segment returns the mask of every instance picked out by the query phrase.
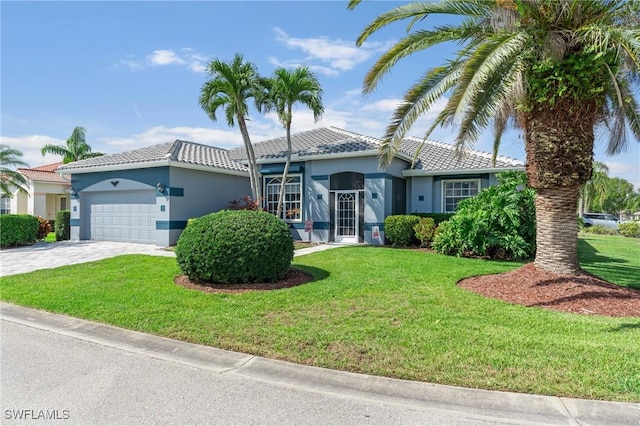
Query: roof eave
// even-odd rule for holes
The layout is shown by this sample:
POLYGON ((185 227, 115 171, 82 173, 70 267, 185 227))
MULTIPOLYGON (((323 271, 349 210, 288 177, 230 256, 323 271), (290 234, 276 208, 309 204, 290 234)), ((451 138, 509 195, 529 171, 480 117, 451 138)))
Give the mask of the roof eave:
POLYGON ((213 166, 183 162, 175 161, 170 161, 168 165, 175 167, 193 170, 212 172, 223 174, 231 175, 235 176, 248 177, 249 175, 248 171, 236 170, 213 166))
POLYGON ((127 163, 81 167, 73 168, 57 169, 55 173, 62 174, 78 174, 89 173, 135 169, 141 169, 159 167, 168 166, 170 162, 167 158, 166 159, 158 160, 146 162, 132 163, 127 163))
POLYGON ((450 169, 434 170, 412 169, 403 170, 402 174, 404 177, 421 176, 453 175, 451 174, 462 175, 467 175, 483 173, 495 173, 512 170, 517 171, 525 171, 525 165, 515 165, 513 166, 485 168, 461 169, 450 169))
MULTIPOLYGON (((367 157, 372 156, 378 156, 378 150, 367 150, 365 151, 342 152, 338 153, 316 154, 301 155, 297 154, 292 154, 291 161, 299 161, 322 160, 345 158, 367 157)), ((279 157, 275 158, 266 158, 257 160, 257 164, 263 164, 278 163, 286 161, 286 157, 279 157)))
POLYGON ((248 177, 248 172, 239 170, 228 169, 219 167, 178 161, 166 159, 147 162, 131 163, 85 167, 70 169, 58 170, 57 173, 62 174, 76 174, 91 173, 137 169, 141 169, 172 166, 181 168, 211 172, 215 172, 224 174, 248 177))

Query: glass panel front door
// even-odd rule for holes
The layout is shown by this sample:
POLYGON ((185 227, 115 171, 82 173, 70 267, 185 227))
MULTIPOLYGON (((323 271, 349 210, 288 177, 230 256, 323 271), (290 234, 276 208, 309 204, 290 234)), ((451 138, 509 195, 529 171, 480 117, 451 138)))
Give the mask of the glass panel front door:
POLYGON ((336 192, 336 208, 335 241, 338 243, 345 243, 350 242, 357 243, 358 235, 358 193, 354 191, 349 192, 336 192))

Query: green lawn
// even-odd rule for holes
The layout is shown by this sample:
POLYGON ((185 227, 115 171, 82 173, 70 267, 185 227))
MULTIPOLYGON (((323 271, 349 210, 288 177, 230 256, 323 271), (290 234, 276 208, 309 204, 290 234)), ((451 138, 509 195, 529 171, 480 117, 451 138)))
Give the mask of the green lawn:
MULTIPOLYGON (((586 398, 640 402, 640 318, 614 318, 568 314, 514 305, 483 297, 456 287, 455 282, 466 276, 507 271, 520 264, 455 258, 417 251, 361 246, 340 248, 295 258, 295 266, 315 274, 315 282, 289 289, 233 295, 205 294, 174 285, 173 278, 180 273, 173 258, 128 255, 102 261, 2 278, 1 300, 164 336, 298 363, 378 375, 479 388, 586 398)), ((640 240, 588 235, 580 244, 585 268, 624 285, 635 286, 640 280, 640 251, 640 240)))

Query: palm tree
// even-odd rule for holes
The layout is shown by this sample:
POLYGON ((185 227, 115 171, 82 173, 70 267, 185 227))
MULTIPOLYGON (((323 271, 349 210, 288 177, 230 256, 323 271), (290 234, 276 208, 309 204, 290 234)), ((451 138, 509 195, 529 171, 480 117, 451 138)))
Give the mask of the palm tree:
POLYGON ((595 199, 606 190, 606 182, 609 170, 605 163, 597 161, 593 161, 592 170, 592 177, 585 184, 580 187, 578 210, 579 217, 583 217, 584 211, 591 211, 592 204, 595 199))
POLYGON ((11 198, 13 196, 12 185, 23 192, 27 192, 28 181, 26 177, 13 168, 20 166, 28 167, 28 165, 19 158, 23 156, 22 152, 10 148, 8 145, 0 144, 0 193, 1 193, 11 198))
POLYGON ((324 110, 322 102, 322 89, 318 80, 314 73, 307 66, 300 66, 291 71, 281 67, 275 70, 272 78, 266 81, 266 96, 261 107, 266 111, 275 110, 280 121, 286 130, 287 144, 287 155, 281 182, 276 214, 277 217, 282 217, 282 211, 286 185, 291 159, 292 146, 291 139, 291 131, 293 106, 297 103, 303 104, 313 112, 315 123, 320 119, 324 110))
POLYGON ((71 136, 66 141, 66 145, 45 145, 41 150, 42 155, 51 154, 63 156, 63 163, 66 164, 72 162, 104 155, 104 153, 98 152, 92 152, 92 149, 86 141, 86 128, 78 126, 73 129, 71 136))
POLYGON ((253 146, 250 139, 246 123, 248 112, 247 100, 260 95, 264 90, 255 65, 249 62, 245 62, 243 56, 236 53, 232 61, 225 62, 215 58, 207 64, 207 72, 211 78, 202 86, 199 102, 201 106, 214 123, 217 119, 216 112, 221 106, 224 110, 225 116, 228 126, 233 127, 237 121, 243 140, 248 159, 252 196, 255 201, 261 202, 261 186, 253 146))
MULTIPOLYGON (((628 142, 628 129, 640 141, 640 110, 631 85, 639 78, 640 58, 640 2, 619 0, 444 0, 438 2, 418 2, 397 7, 379 16, 363 30, 356 43, 360 46, 375 32, 395 22, 408 19, 410 32, 380 57, 365 77, 363 92, 372 92, 386 73, 402 58, 440 43, 455 42, 461 47, 454 59, 426 72, 406 93, 387 128, 381 152, 381 161, 386 164, 392 159, 403 137, 417 119, 432 107, 440 97, 449 96, 447 104, 425 136, 438 126, 457 125, 456 145, 460 154, 477 140, 481 130, 492 124, 495 133, 494 156, 498 150, 502 134, 511 125, 523 130, 527 161, 526 168, 529 184, 537 189, 536 204, 536 267, 562 274, 581 273, 577 257, 577 224, 575 218, 579 188, 591 178, 595 126, 602 124, 609 133, 607 154, 618 154, 628 142), (412 27, 432 14, 445 14, 463 18, 459 24, 437 26, 430 30, 413 30, 412 27)), ((361 0, 351 0, 349 7, 354 8, 361 0)))

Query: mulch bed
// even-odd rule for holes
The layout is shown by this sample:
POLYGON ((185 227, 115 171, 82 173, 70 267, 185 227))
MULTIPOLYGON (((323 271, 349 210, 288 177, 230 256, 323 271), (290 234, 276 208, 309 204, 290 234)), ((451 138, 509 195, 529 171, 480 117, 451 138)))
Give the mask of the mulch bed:
MULTIPOLYGON (((458 285, 463 288, 485 296, 530 307, 537 307, 578 314, 593 314, 617 317, 640 317, 640 291, 615 285, 588 274, 571 276, 561 275, 536 269, 531 263, 507 273, 472 277, 461 280, 458 285)), ((209 293, 226 293, 235 294, 253 291, 265 291, 292 287, 313 281, 314 277, 305 272, 292 268, 279 282, 267 283, 224 284, 218 283, 195 283, 183 274, 175 278, 175 283, 183 287, 209 293)))
POLYGON ((175 283, 186 288, 200 291, 208 293, 227 293, 234 294, 243 293, 251 291, 264 291, 288 288, 307 283, 314 280, 313 276, 300 270, 291 268, 287 273, 282 280, 276 282, 270 283, 265 282, 236 284, 212 283, 200 283, 192 282, 186 275, 181 275, 175 278, 175 283))
POLYGON ((457 284, 461 287, 488 297, 499 299, 509 302, 531 307, 538 307, 560 311, 582 314, 593 314, 617 317, 640 317, 640 291, 615 285, 586 273, 582 275, 559 275, 537 269, 532 262, 508 273, 473 277, 462 280, 457 284))

